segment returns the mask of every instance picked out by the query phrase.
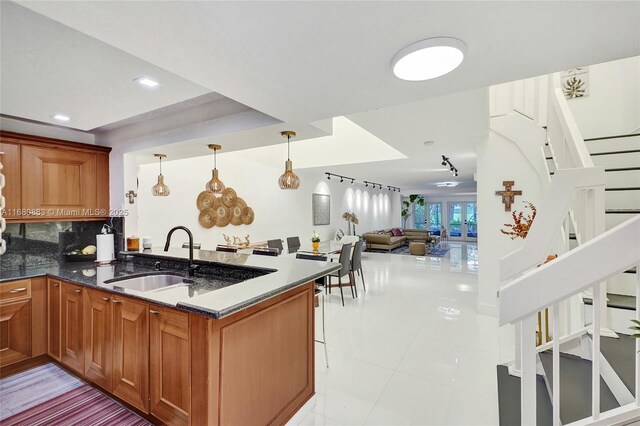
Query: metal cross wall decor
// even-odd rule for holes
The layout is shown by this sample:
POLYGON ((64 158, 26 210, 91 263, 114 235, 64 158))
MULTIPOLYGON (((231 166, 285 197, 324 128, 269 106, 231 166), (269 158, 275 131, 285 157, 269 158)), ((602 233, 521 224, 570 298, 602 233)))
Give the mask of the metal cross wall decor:
POLYGON ((505 211, 511 211, 511 205, 514 201, 514 196, 518 195, 522 195, 522 190, 511 190, 514 185, 514 181, 503 181, 504 191, 496 191, 495 194, 502 196, 502 202, 505 206, 505 211))

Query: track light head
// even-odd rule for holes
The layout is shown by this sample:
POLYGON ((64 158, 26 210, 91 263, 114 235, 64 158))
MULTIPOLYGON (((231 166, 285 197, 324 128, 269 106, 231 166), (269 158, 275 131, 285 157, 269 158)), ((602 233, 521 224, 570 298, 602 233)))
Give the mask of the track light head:
POLYGON ((342 183, 344 180, 341 176, 340 182, 342 183))
POLYGON ((352 186, 354 184, 355 180, 356 179, 352 179, 351 182, 352 186))

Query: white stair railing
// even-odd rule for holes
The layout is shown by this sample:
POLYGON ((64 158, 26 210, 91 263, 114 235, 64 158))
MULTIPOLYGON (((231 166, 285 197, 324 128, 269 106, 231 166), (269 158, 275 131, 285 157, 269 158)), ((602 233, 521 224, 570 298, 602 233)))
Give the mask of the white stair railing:
MULTIPOLYGON (((537 312, 549 306, 553 308, 553 380, 552 385, 553 425, 560 425, 560 378, 559 368, 560 340, 558 332, 559 304, 566 299, 587 289, 593 288, 594 319, 591 328, 593 338, 592 373, 592 412, 589 418, 581 420, 576 424, 611 424, 640 415, 640 354, 636 353, 636 383, 635 402, 606 413, 600 412, 600 314, 601 306, 598 302, 600 295, 597 289, 602 281, 634 266, 640 267, 640 215, 592 239, 584 244, 552 261, 522 275, 500 289, 500 325, 519 324, 521 328, 520 350, 522 355, 521 406, 522 425, 536 425, 536 355, 535 336, 537 312)), ((640 319, 640 306, 636 307, 636 319, 640 319)), ((636 288, 640 296, 640 274, 636 288)), ((636 348, 640 351, 640 342, 636 342, 636 348)))

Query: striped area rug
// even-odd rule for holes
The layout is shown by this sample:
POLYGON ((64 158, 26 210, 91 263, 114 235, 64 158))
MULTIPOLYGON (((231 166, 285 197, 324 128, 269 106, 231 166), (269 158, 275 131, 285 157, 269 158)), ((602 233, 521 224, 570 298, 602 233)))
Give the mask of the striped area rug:
POLYGON ((152 425, 150 423, 125 407, 90 386, 85 384, 72 390, 3 420, 2 426, 26 425, 33 426, 43 425, 52 426, 65 426, 80 425, 103 426, 112 425, 125 426, 152 425))

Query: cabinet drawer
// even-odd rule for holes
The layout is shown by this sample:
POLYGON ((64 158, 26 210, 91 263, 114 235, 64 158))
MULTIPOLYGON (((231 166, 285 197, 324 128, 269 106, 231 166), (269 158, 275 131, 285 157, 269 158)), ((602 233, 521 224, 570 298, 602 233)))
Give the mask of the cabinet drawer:
POLYGON ((9 282, 0 283, 0 302, 29 298, 31 297, 31 281, 32 280, 28 279, 9 282))

